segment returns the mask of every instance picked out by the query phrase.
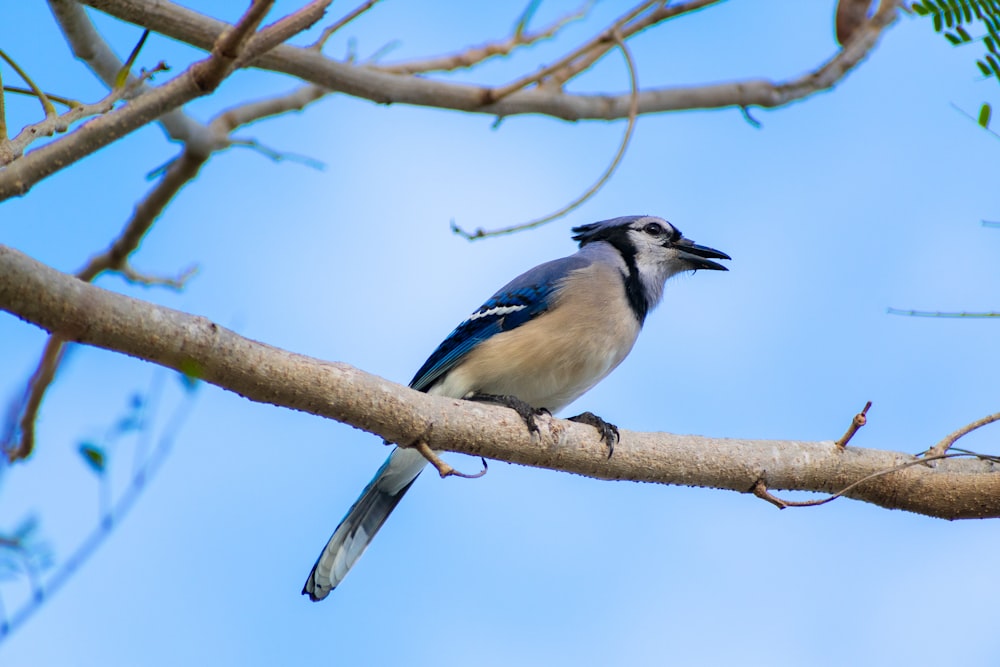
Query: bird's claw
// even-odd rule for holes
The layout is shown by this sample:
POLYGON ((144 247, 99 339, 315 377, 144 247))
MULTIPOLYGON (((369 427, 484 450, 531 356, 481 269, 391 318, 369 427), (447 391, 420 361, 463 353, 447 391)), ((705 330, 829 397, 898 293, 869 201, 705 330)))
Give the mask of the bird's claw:
POLYGON ((530 432, 535 433, 539 433, 539 428, 534 417, 541 415, 550 415, 551 413, 546 408, 537 408, 520 399, 515 396, 509 395, 498 395, 492 394, 476 393, 466 399, 481 402, 489 402, 507 407, 515 411, 524 422, 530 432))
POLYGON ((614 447, 620 439, 620 435, 617 426, 606 421, 600 417, 590 412, 585 412, 581 414, 567 419, 568 420, 593 426, 599 433, 602 441, 608 446, 608 458, 610 459, 614 452, 614 447))

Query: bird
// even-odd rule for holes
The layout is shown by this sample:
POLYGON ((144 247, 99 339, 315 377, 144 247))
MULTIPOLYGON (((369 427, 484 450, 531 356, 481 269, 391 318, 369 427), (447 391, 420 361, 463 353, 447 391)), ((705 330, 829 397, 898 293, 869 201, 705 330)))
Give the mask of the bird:
MULTIPOLYGON (((434 395, 497 403, 516 409, 530 430, 538 430, 533 418, 538 414, 558 412, 607 376, 630 353, 648 313, 660 302, 667 279, 677 274, 697 270, 729 270, 714 259, 731 260, 724 252, 692 242, 664 218, 647 215, 628 215, 574 227, 572 239, 580 246, 574 254, 535 266, 501 288, 450 333, 416 373, 409 387, 434 395)), ((339 585, 428 462, 416 448, 396 447, 336 528, 313 567, 301 592, 315 602, 323 599, 339 585)), ((593 425, 613 456, 618 429, 589 411, 569 419, 593 425)))

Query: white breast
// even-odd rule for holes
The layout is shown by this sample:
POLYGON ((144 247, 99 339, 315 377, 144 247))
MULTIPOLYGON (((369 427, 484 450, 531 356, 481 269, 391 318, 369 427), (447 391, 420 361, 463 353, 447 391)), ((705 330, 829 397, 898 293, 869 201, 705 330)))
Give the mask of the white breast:
POLYGON ((516 329, 496 335, 478 346, 433 389, 431 393, 462 398, 472 392, 512 395, 536 407, 557 411, 580 396, 611 372, 630 352, 640 329, 639 323, 628 305, 620 277, 616 268, 596 263, 570 274, 565 280, 558 300, 549 311, 516 329))

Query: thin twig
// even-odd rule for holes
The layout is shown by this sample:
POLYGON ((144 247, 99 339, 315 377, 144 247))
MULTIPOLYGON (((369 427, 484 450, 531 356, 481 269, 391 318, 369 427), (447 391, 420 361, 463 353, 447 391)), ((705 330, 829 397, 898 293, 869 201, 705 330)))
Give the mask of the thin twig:
POLYGON ((33 579, 34 595, 10 616, 9 620, 0 626, 0 643, 10 637, 12 633, 34 615, 72 576, 96 551, 112 533, 112 529, 130 512, 141 493, 160 469, 172 447, 180 428, 191 413, 194 394, 189 391, 168 422, 155 448, 150 451, 139 467, 132 475, 128 485, 117 499, 102 513, 100 521, 58 568, 42 583, 33 579))
POLYGON ((1000 312, 995 311, 987 312, 967 312, 965 311, 959 312, 924 311, 899 309, 890 307, 885 311, 889 314, 905 316, 918 317, 951 318, 987 318, 1000 317, 1000 312))
POLYGON ((903 470, 910 467, 923 464, 929 461, 969 456, 986 460, 992 460, 996 457, 971 453, 962 453, 954 452, 919 458, 888 468, 874 472, 863 477, 850 484, 839 491, 825 498, 807 501, 792 501, 779 498, 769 492, 763 479, 758 479, 750 491, 756 496, 773 504, 780 509, 788 507, 809 507, 823 505, 843 496, 850 491, 860 485, 875 478, 903 470))
POLYGON ((481 458, 483 465, 483 469, 479 472, 475 474, 470 474, 459 472, 441 459, 437 455, 424 440, 418 440, 412 447, 416 449, 432 465, 436 468, 441 478, 445 478, 449 476, 455 476, 468 479, 475 479, 481 477, 486 474, 488 467, 485 458, 481 458))
POLYGON ((380 0, 368 0, 360 5, 340 19, 325 29, 319 39, 307 48, 319 51, 322 49, 326 42, 332 35, 343 27, 357 18, 376 4, 380 0))
POLYGON ((550 214, 528 222, 488 231, 481 228, 472 233, 466 231, 457 225, 454 220, 450 223, 452 231, 468 240, 474 240, 517 232, 537 227, 559 218, 576 209, 596 194, 611 177, 621 162, 633 135, 638 113, 638 95, 639 87, 635 62, 625 42, 616 35, 617 42, 624 56, 629 73, 632 96, 626 129, 617 153, 601 177, 581 195, 562 208, 550 214))
MULTIPOLYGON (((65 106, 70 109, 81 105, 81 102, 51 93, 46 93, 47 98, 51 101, 65 106)), ((34 92, 27 88, 16 86, 3 86, 2 91, 35 97, 34 92)), ((0 121, 0 128, 3 128, 3 121, 0 121)), ((0 109, 2 109, 2 101, 0 101, 0 109)))
MULTIPOLYGON (((128 280, 139 280, 145 284, 161 284, 179 289, 194 274, 191 269, 177 278, 153 278, 138 275, 128 264, 128 259, 167 206, 187 183, 192 181, 213 152, 232 144, 227 135, 234 129, 260 119, 300 109, 323 96, 326 91, 309 83, 284 96, 252 102, 227 110, 212 120, 206 128, 211 130, 215 138, 210 142, 213 147, 210 151, 186 149, 162 170, 163 177, 136 206, 132 215, 119 234, 104 251, 93 256, 75 274, 78 279, 89 282, 106 271, 118 271, 128 280)), ((63 353, 64 340, 52 335, 48 340, 35 372, 29 381, 21 404, 14 409, 19 432, 11 424, 1 443, 9 461, 23 459, 30 455, 34 446, 34 425, 45 393, 53 380, 63 353)))
POLYGON ((3 434, 2 451, 8 462, 27 458, 33 450, 36 418, 46 391, 51 384, 65 352, 65 339, 53 334, 47 340, 37 367, 28 382, 19 405, 13 406, 10 411, 9 421, 3 434))
MULTIPOLYGON (((693 0, 686 3, 668 5, 663 2, 657 3, 661 5, 643 16, 643 12, 655 3, 643 3, 641 11, 633 10, 619 19, 611 26, 610 30, 617 30, 626 40, 638 33, 669 19, 702 9, 721 0, 693 0)), ((610 33, 605 32, 577 51, 577 56, 563 68, 551 74, 550 83, 555 86, 561 86, 573 78, 586 71, 612 49, 615 44, 605 36, 610 33)))
POLYGON ((4 93, 9 89, 2 82, 2 71, 0 71, 0 165, 5 164, 15 159, 8 134, 6 119, 5 98, 4 93))
MULTIPOLYGON (((578 10, 557 19, 547 26, 535 31, 517 30, 509 37, 466 49, 461 52, 379 66, 379 70, 394 74, 409 75, 421 73, 451 71, 473 67, 491 58, 507 56, 518 48, 531 45, 554 36, 567 25, 575 21, 586 17, 595 1, 588 0, 578 10)), ((532 77, 538 77, 537 73, 532 77)))
POLYGON ((864 426, 867 422, 867 413, 872 405, 872 401, 867 401, 862 411, 854 416, 850 425, 845 433, 835 444, 839 449, 844 449, 848 443, 860 428, 864 426))
POLYGON ((1000 412, 998 412, 975 421, 961 428, 950 434, 928 450, 924 455, 923 461, 932 460, 933 457, 945 454, 948 450, 955 442, 969 433, 981 427, 995 422, 1000 421, 1000 412))
POLYGON ((9 55, 0 48, 0 57, 10 65, 31 89, 34 95, 41 103, 45 117, 48 118, 57 115, 54 107, 46 95, 9 55))
POLYGON ((163 276, 153 276, 141 273, 137 271, 128 263, 124 263, 117 271, 126 281, 132 284, 147 286, 161 286, 170 288, 178 291, 183 290, 189 280, 193 278, 198 272, 197 264, 190 266, 175 277, 163 276))

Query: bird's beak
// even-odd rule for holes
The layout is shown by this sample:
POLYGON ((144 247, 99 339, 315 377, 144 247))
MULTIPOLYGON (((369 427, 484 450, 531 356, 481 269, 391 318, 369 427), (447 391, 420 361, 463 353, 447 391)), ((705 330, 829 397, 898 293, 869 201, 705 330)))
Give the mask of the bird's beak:
POLYGON ((710 258, 730 260, 730 256, 723 252, 706 246, 698 245, 686 238, 682 238, 673 245, 682 252, 682 258, 695 270, 703 269, 706 270, 715 270, 728 271, 727 267, 711 260, 710 258))

